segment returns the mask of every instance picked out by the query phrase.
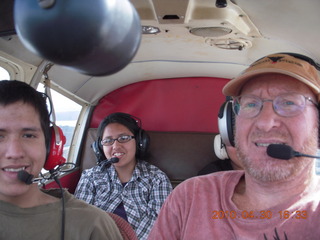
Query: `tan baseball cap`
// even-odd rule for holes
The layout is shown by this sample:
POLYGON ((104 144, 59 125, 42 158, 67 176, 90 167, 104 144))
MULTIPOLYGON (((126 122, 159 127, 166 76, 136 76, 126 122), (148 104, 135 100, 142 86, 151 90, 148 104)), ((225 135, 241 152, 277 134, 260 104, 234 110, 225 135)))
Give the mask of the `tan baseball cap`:
POLYGON ((224 87, 222 91, 224 95, 229 96, 238 96, 240 93, 244 84, 250 79, 258 75, 269 73, 278 73, 290 76, 304 83, 310 87, 312 91, 316 94, 318 102, 320 102, 320 78, 317 69, 305 59, 301 59, 297 57, 284 53, 276 53, 264 57, 258 60, 252 64, 244 71, 238 76, 229 81, 224 87))

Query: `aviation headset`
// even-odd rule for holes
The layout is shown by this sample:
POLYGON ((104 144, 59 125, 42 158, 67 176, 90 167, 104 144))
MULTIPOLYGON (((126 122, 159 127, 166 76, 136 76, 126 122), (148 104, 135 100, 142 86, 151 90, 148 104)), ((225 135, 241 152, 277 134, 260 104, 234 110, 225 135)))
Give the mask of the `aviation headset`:
POLYGON ((46 161, 44 167, 44 169, 48 170, 52 170, 53 169, 57 166, 62 164, 66 162, 66 160, 63 156, 63 149, 64 145, 66 142, 66 138, 61 128, 59 127, 54 123, 53 124, 50 128, 51 137, 50 138, 50 145, 47 146, 47 156, 46 161))
POLYGON ((128 128, 133 134, 135 138, 136 142, 136 155, 137 159, 144 159, 147 155, 148 150, 150 142, 150 138, 146 131, 141 128, 141 121, 140 119, 129 114, 120 112, 116 112, 109 115, 104 119, 103 119, 98 128, 98 133, 97 140, 91 144, 93 150, 96 157, 97 164, 99 164, 106 159, 101 142, 104 130, 107 125, 111 123, 118 123, 128 128))
MULTIPOLYGON (((218 115, 218 125, 222 143, 223 143, 227 146, 235 146, 234 141, 234 137, 235 115, 232 106, 232 101, 231 97, 227 97, 226 102, 224 102, 220 108, 218 115)), ((301 54, 296 53, 282 52, 278 54, 286 54, 299 59, 307 62, 311 65, 315 67, 319 72, 320 70, 320 64, 316 62, 312 59, 311 58, 301 54)), ((215 144, 215 152, 217 156, 218 156, 217 152, 221 152, 225 151, 224 146, 220 144, 220 151, 219 149, 218 142, 217 144, 217 148, 215 144)), ((319 116, 320 118, 320 109, 318 106, 319 116)), ((320 126, 319 128, 319 138, 320 136, 320 126)), ((260 60, 259 58, 256 62, 260 60)), ((320 141, 319 139, 319 143, 320 145, 320 141)))
MULTIPOLYGON (((63 149, 64 145, 66 142, 66 138, 61 128, 54 123, 56 122, 51 122, 51 124, 48 136, 46 136, 46 147, 47 155, 46 160, 44 165, 44 169, 49 171, 54 169, 57 166, 62 164, 66 162, 66 160, 63 156, 63 149)), ((49 119, 52 114, 53 110, 53 105, 51 99, 48 94, 42 93, 41 93, 44 98, 48 99, 50 108, 49 117, 49 119)))
POLYGON ((221 134, 217 134, 214 139, 214 151, 217 157, 222 160, 227 159, 229 159, 228 152, 227 154, 226 146, 234 146, 233 138, 233 131, 227 131, 224 129, 232 129, 233 127, 235 116, 232 109, 232 101, 230 97, 227 97, 226 100, 221 106, 218 113, 218 125, 219 133, 221 134))

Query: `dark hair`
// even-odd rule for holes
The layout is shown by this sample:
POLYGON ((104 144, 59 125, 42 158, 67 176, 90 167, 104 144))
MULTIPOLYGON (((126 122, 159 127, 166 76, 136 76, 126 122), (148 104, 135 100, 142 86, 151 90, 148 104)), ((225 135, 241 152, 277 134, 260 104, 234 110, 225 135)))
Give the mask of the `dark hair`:
POLYGON ((129 130, 134 136, 136 140, 136 155, 137 159, 144 159, 148 157, 147 154, 148 149, 149 145, 149 136, 141 127, 141 121, 137 118, 129 114, 120 112, 116 112, 109 115, 101 121, 101 122, 98 128, 97 134, 98 139, 97 139, 100 149, 103 154, 103 148, 101 144, 101 142, 103 135, 104 130, 107 125, 111 123, 118 123, 128 128, 129 130))
POLYGON ((23 82, 16 80, 2 80, 0 83, 0 104, 4 106, 15 103, 21 101, 34 107, 35 111, 38 112, 40 120, 41 127, 45 137, 45 141, 47 150, 48 152, 50 141, 50 121, 49 114, 46 103, 46 95, 37 91, 29 85, 23 82))

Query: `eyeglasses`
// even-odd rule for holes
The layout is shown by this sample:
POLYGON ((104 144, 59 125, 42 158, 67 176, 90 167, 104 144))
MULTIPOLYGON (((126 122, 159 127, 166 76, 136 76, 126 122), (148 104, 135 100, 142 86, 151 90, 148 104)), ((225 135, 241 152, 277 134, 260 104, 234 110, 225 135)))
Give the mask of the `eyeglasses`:
POLYGON ((310 97, 306 97, 300 94, 296 93, 289 93, 287 94, 283 94, 278 96, 274 99, 262 99, 256 96, 252 95, 245 95, 233 98, 233 110, 236 115, 246 118, 252 118, 257 116, 261 111, 263 107, 263 102, 272 102, 273 108, 276 113, 280 116, 286 117, 290 117, 295 116, 301 113, 304 109, 306 105, 306 99, 312 103, 316 106, 318 106, 310 97))
POLYGON ((101 141, 101 144, 104 146, 109 146, 113 145, 113 144, 116 140, 120 143, 124 143, 128 142, 136 137, 128 135, 127 135, 123 135, 119 136, 120 137, 114 139, 110 138, 106 138, 101 141))

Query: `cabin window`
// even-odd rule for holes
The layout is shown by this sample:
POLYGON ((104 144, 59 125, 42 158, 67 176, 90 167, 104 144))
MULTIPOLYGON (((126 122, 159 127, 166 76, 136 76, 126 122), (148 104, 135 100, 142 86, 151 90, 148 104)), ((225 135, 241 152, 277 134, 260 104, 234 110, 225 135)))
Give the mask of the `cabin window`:
POLYGON ((5 69, 2 67, 0 67, 0 80, 10 80, 9 72, 5 69))

